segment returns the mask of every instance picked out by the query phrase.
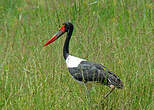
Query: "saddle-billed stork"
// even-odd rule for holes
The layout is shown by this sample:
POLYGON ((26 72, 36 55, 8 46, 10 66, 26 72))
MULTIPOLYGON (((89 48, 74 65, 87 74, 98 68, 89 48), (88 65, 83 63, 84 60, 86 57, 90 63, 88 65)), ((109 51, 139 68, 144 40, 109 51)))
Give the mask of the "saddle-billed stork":
POLYGON ((107 97, 115 88, 122 89, 123 87, 123 85, 121 81, 118 76, 114 74, 114 73, 110 71, 104 66, 103 65, 92 62, 87 61, 87 60, 76 57, 69 54, 69 42, 71 38, 73 30, 73 24, 69 22, 65 22, 58 32, 48 41, 47 42, 47 43, 43 45, 46 46, 51 43, 58 39, 58 38, 66 32, 67 32, 67 34, 63 49, 63 55, 66 62, 66 64, 71 75, 74 79, 85 84, 88 82, 97 82, 108 86, 112 89, 104 96, 107 97))

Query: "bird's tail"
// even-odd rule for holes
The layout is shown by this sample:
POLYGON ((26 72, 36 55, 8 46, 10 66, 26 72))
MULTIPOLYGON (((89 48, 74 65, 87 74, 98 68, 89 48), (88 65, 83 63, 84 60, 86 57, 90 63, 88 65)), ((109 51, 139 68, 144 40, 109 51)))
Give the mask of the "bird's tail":
POLYGON ((120 81, 119 77, 112 72, 110 71, 108 71, 109 75, 108 73, 107 82, 108 87, 109 86, 114 85, 116 88, 121 89, 124 87, 121 80, 120 81))

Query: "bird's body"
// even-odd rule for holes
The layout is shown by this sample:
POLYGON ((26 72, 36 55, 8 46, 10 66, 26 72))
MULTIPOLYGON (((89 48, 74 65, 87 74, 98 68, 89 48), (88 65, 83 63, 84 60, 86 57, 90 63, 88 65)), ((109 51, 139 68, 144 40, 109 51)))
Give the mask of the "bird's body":
POLYGON ((89 82, 95 82, 103 84, 109 86, 114 84, 116 86, 114 87, 120 88, 122 87, 120 79, 113 73, 110 71, 104 66, 103 65, 92 62, 87 61, 84 59, 80 59, 80 58, 69 55, 66 60, 66 62, 69 72, 74 79, 78 81, 86 83, 89 82))
MULTIPOLYGON (((52 37, 44 46, 45 46, 53 42, 59 38, 60 36, 66 32, 67 32, 67 36, 64 44, 63 53, 64 58, 66 62, 67 67, 69 71, 69 72, 74 79, 80 82, 86 83, 89 82, 97 82, 108 86, 111 87, 112 91, 111 89, 112 92, 115 87, 118 88, 123 88, 123 85, 121 81, 118 76, 114 74, 114 73, 110 71, 104 66, 103 65, 92 62, 87 61, 87 60, 76 57, 73 56, 69 54, 69 42, 71 38, 73 30, 73 25, 71 23, 68 22, 64 23, 62 27, 57 34, 52 37)), ((106 95, 108 96, 110 93, 106 95)))

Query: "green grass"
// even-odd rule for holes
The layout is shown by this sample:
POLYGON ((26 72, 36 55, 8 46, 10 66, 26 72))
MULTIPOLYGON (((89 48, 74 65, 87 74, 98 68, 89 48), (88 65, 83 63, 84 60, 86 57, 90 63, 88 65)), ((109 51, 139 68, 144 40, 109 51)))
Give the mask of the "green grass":
POLYGON ((1 0, 0 5, 0 109, 5 110, 38 110, 45 110, 49 109, 56 110, 152 110, 154 107, 154 96, 152 84, 154 76, 153 49, 154 34, 153 23, 154 16, 152 0, 74 0, 1 0), (45 47, 42 47, 49 38, 57 32, 62 23, 68 21, 73 23, 75 28, 72 39, 70 43, 70 51, 72 55, 87 59, 87 60, 100 63, 104 65, 119 76, 123 82, 125 87, 121 90, 116 89, 107 99, 103 99, 103 97, 109 90, 109 88, 102 85, 97 85, 93 84, 94 87, 88 96, 86 92, 84 86, 74 81, 69 74, 65 64, 65 61, 62 54, 63 43, 66 35, 49 46, 45 47))

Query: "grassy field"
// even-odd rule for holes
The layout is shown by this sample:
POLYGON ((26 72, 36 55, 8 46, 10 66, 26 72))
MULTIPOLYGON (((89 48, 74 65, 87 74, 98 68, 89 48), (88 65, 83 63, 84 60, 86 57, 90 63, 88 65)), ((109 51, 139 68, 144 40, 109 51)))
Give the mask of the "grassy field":
POLYGON ((0 109, 5 110, 76 110, 152 110, 154 107, 154 94, 152 84, 154 76, 154 65, 153 61, 154 56, 153 53, 154 31, 153 27, 154 23, 154 14, 152 0, 1 0, 0 3, 0 109), (74 81, 69 74, 62 53, 65 35, 49 46, 43 48, 43 46, 49 38, 57 32, 62 23, 68 21, 73 23, 75 28, 72 39, 70 43, 70 53, 75 56, 81 57, 93 62, 101 63, 118 75, 123 82, 125 88, 121 90, 116 89, 106 100, 102 97, 110 90, 108 87, 101 85, 93 84, 93 88, 88 95, 86 92, 84 86, 74 81))

